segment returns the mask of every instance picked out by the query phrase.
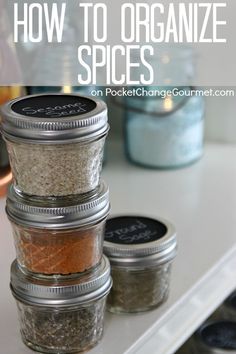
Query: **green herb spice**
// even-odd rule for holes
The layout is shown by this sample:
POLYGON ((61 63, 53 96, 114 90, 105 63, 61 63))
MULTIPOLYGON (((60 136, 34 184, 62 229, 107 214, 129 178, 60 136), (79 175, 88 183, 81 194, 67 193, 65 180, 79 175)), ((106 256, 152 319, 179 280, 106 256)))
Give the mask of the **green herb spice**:
POLYGON ((30 275, 23 273, 16 260, 12 263, 11 270, 11 291, 16 300, 21 333, 23 342, 31 349, 45 353, 52 354, 69 354, 87 351, 99 342, 103 333, 105 307, 107 296, 111 288, 112 282, 110 275, 110 265, 107 258, 103 256, 102 260, 96 268, 89 272, 86 272, 73 278, 61 278, 56 280, 51 277, 39 278, 34 275, 30 275))
POLYGON ((113 280, 113 285, 110 293, 108 297, 108 309, 112 312, 118 313, 141 312, 154 309, 167 300, 170 285, 171 267, 176 254, 177 243, 175 229, 171 223, 161 219, 156 220, 147 217, 135 216, 121 216, 109 219, 106 224, 104 248, 104 253, 108 256, 111 263, 111 273, 113 280))
POLYGON ((103 325, 105 305, 105 298, 83 307, 61 309, 63 308, 50 308, 35 306, 30 306, 17 301, 21 329, 22 340, 32 349, 50 353, 75 353, 81 351, 87 350, 92 347, 101 339, 103 331, 103 325))
POLYGON ((168 296, 171 268, 171 263, 164 264, 154 267, 134 269, 130 268, 123 268, 112 266, 113 287, 108 297, 108 309, 112 312, 139 312, 149 310, 156 307, 166 300, 168 296))

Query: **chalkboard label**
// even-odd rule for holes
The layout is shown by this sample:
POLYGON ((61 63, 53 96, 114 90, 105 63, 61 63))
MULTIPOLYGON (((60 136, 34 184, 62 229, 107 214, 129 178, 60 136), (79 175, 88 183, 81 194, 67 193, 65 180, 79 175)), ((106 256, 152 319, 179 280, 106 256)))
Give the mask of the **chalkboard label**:
POLYGON ((201 334, 203 340, 209 347, 230 350, 235 350, 236 348, 236 323, 234 322, 233 322, 222 321, 210 324, 204 328, 202 329, 201 334))
POLYGON ((12 105, 12 110, 17 113, 25 116, 41 118, 63 118, 76 116, 85 114, 90 112, 95 109, 96 103, 91 99, 74 95, 55 95, 41 95, 27 98, 20 100, 12 105))
POLYGON ((167 232, 167 227, 162 223, 156 220, 150 218, 142 217, 128 217, 118 217, 109 219, 106 224, 105 241, 106 241, 118 244, 142 244, 158 240, 164 236, 167 232))

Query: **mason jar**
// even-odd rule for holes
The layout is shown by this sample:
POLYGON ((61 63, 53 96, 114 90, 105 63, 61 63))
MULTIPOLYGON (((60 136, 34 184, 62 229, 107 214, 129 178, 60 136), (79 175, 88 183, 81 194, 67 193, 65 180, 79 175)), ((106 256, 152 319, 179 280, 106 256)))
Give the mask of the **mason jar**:
POLYGON ((71 276, 75 273, 83 272, 95 267, 101 261, 103 250, 103 245, 105 221, 110 209, 109 202, 109 195, 107 186, 102 182, 93 195, 84 197, 84 199, 66 198, 57 202, 49 204, 36 199, 26 197, 21 195, 11 186, 9 191, 7 200, 6 211, 12 227, 14 237, 17 259, 20 266, 26 273, 36 273, 43 276, 52 275, 56 276, 65 275, 71 276))
MULTIPOLYGON (((0 131, 0 197, 2 197, 6 195, 8 186, 11 181, 12 177, 12 176, 9 163, 9 159, 5 141, 4 140, 0 131)), ((5 103, 11 99, 18 97, 24 93, 24 88, 23 88, 19 86, 0 86, 0 105, 4 104, 5 103)), ((0 123, 1 121, 1 115, 0 117, 0 123)), ((1 28, 0 31, 2 33, 1 28)), ((0 52, 0 56, 1 58, 1 54, 0 52)), ((1 68, 1 64, 0 62, 0 66, 1 68)))
MULTIPOLYGON (((1 105, 5 103, 11 99, 18 97, 24 93, 24 89, 19 86, 0 86, 0 105, 1 105)), ((9 164, 8 154, 7 152, 6 145, 2 137, 1 132, 0 134, 0 174, 2 168, 6 168, 9 164)), ((1 121, 1 115, 0 117, 0 123, 1 121)))
MULTIPOLYGON (((145 53, 145 57, 147 61, 153 69, 153 85, 157 86, 160 88, 170 87, 189 86, 193 84, 193 81, 196 75, 196 66, 197 58, 195 49, 190 44, 159 43, 153 44, 153 53, 152 54, 145 53)), ((142 65, 138 66, 140 67, 134 66, 130 68, 131 82, 139 82, 141 76, 144 78, 148 78, 150 74, 148 69, 142 65)), ((140 57, 139 50, 134 50, 131 55, 133 62, 137 62, 137 58, 140 57)), ((148 88, 152 86, 145 86, 148 88)))
POLYGON ((106 225, 104 248, 104 252, 110 260, 113 284, 108 300, 107 306, 109 311, 117 313, 134 313, 141 312, 153 309, 162 304, 167 298, 169 293, 172 262, 176 254, 176 247, 177 243, 175 229, 170 223, 161 219, 156 220, 146 217, 122 216, 109 219, 106 225))
POLYGON ((230 321, 226 321, 222 320, 220 321, 208 322, 202 325, 197 331, 194 335, 192 339, 192 344, 193 354, 232 354, 236 353, 236 322, 230 321))
POLYGON ((204 121, 204 102, 203 97, 199 95, 190 87, 178 87, 160 88, 150 87, 148 88, 140 88, 140 93, 142 90, 142 97, 139 96, 139 88, 134 89, 136 90, 133 97, 128 97, 125 101, 125 138, 126 154, 130 162, 146 167, 153 168, 161 168, 165 169, 182 167, 190 164, 198 160, 203 155, 204 121))
POLYGON ((46 280, 38 279, 37 277, 26 275, 18 266, 16 261, 13 262, 11 269, 11 291, 16 300, 20 325, 20 330, 23 342, 31 349, 45 353, 66 353, 76 353, 88 350, 96 345, 100 340, 103 334, 105 305, 107 296, 111 287, 110 266, 107 258, 103 257, 101 263, 95 270, 72 279, 63 280, 54 282, 52 278, 46 280))
POLYGON ((73 94, 45 94, 25 97, 11 101, 2 107, 2 131, 6 141, 12 169, 15 187, 24 194, 46 198, 88 193, 99 185, 105 139, 109 128, 107 121, 107 110, 106 105, 103 101, 73 94))

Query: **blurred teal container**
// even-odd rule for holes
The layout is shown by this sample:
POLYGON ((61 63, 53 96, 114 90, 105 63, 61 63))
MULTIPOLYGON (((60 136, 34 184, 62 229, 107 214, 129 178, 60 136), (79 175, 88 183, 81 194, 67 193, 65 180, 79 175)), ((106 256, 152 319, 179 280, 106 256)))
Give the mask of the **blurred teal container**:
POLYGON ((155 97, 146 96, 136 97, 128 97, 125 101, 125 139, 126 153, 129 160, 133 163, 151 168, 158 168, 163 169, 183 167, 192 163, 199 159, 203 153, 204 121, 204 98, 193 93, 191 87, 167 88, 174 91, 172 95, 167 95, 167 89, 158 89, 154 87, 149 87, 147 91, 159 91, 155 97))
POLYGON ((91 95, 91 91, 94 90, 94 86, 32 86, 28 88, 28 93, 31 94, 38 94, 43 93, 41 94, 48 93, 76 93, 86 95, 91 95))

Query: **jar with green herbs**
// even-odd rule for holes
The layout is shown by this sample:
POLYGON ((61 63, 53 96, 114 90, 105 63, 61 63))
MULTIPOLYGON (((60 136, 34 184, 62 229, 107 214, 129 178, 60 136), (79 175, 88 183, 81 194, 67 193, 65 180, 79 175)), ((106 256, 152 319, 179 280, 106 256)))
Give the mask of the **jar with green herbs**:
POLYGON ((110 209, 108 188, 103 181, 90 197, 88 195, 78 198, 70 198, 66 197, 62 200, 49 203, 45 203, 40 199, 23 196, 11 186, 8 195, 6 209, 7 214, 12 226, 18 263, 23 270, 28 273, 36 273, 40 276, 48 275, 52 275, 58 278, 60 276, 72 276, 76 273, 80 273, 96 267, 101 260, 103 251, 103 244, 106 218, 110 209))
POLYGON ((107 120, 107 111, 106 104, 102 101, 88 97, 71 94, 46 94, 25 97, 11 101, 3 106, 1 110, 2 120, 2 132, 7 144, 15 187, 24 194, 46 198, 67 196, 87 193, 92 191, 99 185, 105 139, 109 128, 107 120))
POLYGON ((85 273, 75 278, 62 280, 56 282, 50 277, 43 280, 33 276, 26 275, 18 266, 16 261, 13 262, 11 269, 11 287, 12 293, 16 300, 19 317, 21 335, 24 343, 33 350, 51 354, 75 353, 85 351, 95 346, 100 340, 103 334, 105 305, 107 296, 111 287, 110 266, 107 258, 103 257, 101 263, 94 271, 85 273))
POLYGON ((169 293, 172 262, 176 254, 176 249, 177 245, 175 229, 170 223, 161 219, 157 220, 145 217, 135 216, 113 217, 107 221, 105 235, 104 252, 110 260, 112 272, 113 286, 108 299, 108 310, 117 313, 133 313, 141 312, 153 309, 157 307, 167 299, 169 293))

